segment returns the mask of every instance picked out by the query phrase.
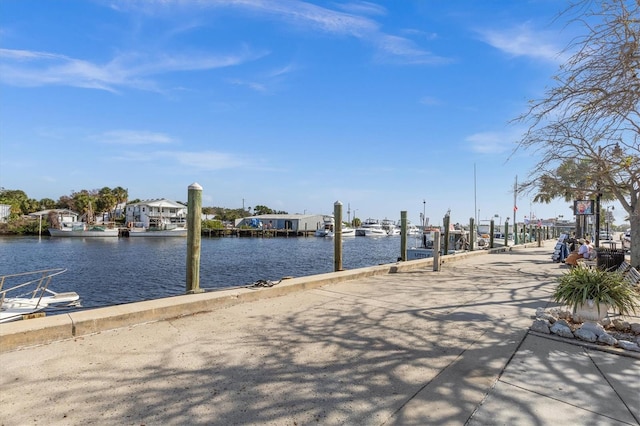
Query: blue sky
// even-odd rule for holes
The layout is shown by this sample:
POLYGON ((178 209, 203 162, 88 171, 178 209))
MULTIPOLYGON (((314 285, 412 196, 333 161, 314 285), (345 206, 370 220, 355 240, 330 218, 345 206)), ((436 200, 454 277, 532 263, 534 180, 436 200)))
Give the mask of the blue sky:
MULTIPOLYGON (((77 190, 121 186, 128 189, 131 199, 167 198, 186 202, 188 185, 195 182, 203 186, 203 205, 235 208, 262 205, 292 213, 330 213, 339 199, 350 216, 398 219, 403 209, 416 224, 423 210, 435 225, 450 208, 453 221, 513 216, 513 185, 517 174, 522 181, 536 162, 535 152, 511 152, 524 128, 509 122, 526 110, 528 100, 541 97, 562 61, 561 52, 573 34, 553 19, 567 4, 555 0, 435 1, 426 0, 340 1, 194 0, 133 1, 1 0, 0 11, 0 187, 24 190, 30 198, 57 198, 77 190)), ((567 203, 532 204, 528 195, 518 197, 518 219, 532 212, 541 219, 570 214, 567 203)))

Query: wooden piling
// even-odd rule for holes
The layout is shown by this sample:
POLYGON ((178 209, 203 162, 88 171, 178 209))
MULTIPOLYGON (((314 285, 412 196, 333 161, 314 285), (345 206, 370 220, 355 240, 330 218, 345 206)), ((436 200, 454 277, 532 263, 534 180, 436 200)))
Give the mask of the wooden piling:
POLYGON ((509 228, 509 224, 508 217, 506 221, 505 219, 504 237, 504 247, 508 247, 509 243, 508 244, 509 228))
POLYGON ((473 252, 476 242, 478 233, 475 227, 475 220, 473 217, 469 219, 469 227, 470 231, 469 240, 469 250, 473 252))
POLYGON ((186 293, 190 294, 203 292, 199 286, 200 253, 201 249, 201 226, 202 204, 202 188, 198 183, 193 183, 188 188, 187 236, 187 250, 186 293))
MULTIPOLYGON (((433 238, 433 271, 440 271, 440 255, 441 241, 440 230, 435 230, 433 238)), ((445 231, 445 235, 447 234, 445 231)))
POLYGON ((407 211, 401 211, 400 214, 401 220, 401 243, 400 258, 403 262, 407 260, 407 211))
POLYGON ((489 248, 494 248, 495 227, 495 224, 494 219, 491 219, 490 222, 490 229, 489 248))
POLYGON ((334 272, 343 271, 342 252, 342 204, 339 200, 334 203, 334 272))
MULTIPOLYGON (((449 237, 450 233, 449 231, 450 219, 450 215, 446 214, 443 219, 444 233, 444 248, 443 253, 444 255, 448 254, 449 248, 449 237)), ((440 250, 440 246, 433 246, 440 250)))

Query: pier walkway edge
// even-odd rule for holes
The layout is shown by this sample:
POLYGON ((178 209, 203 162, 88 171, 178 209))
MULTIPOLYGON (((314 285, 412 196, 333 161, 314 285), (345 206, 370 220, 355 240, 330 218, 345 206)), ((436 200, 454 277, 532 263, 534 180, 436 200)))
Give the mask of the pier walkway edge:
POLYGON ((371 425, 453 425, 640 424, 640 357, 529 332, 536 308, 549 306, 556 277, 563 272, 563 265, 551 261, 550 242, 489 251, 442 257, 442 271, 434 272, 429 259, 285 280, 271 288, 241 288, 149 301, 0 325, 0 425, 72 424, 371 425))

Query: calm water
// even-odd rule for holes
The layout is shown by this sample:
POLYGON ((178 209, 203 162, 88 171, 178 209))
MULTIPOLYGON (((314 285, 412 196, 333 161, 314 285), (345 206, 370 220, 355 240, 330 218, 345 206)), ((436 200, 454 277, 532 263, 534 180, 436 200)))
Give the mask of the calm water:
MULTIPOLYGON (((184 294, 186 285, 186 238, 98 238, 0 237, 0 275, 54 268, 67 268, 67 272, 53 279, 51 289, 58 292, 75 291, 81 296, 83 308, 100 307, 184 294)), ((334 243, 332 239, 310 237, 309 238, 203 238, 201 246, 200 287, 206 289, 218 289, 250 284, 260 279, 278 280, 286 275, 295 277, 332 272, 334 243)), ((400 255, 400 237, 351 237, 343 241, 343 269, 352 269, 395 262, 400 255)), ((409 237, 408 246, 414 245, 413 240, 409 237)))

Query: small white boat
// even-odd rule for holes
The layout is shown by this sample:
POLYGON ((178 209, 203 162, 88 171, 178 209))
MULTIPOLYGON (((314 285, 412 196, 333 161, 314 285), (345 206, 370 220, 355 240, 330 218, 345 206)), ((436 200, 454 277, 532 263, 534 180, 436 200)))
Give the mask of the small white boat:
POLYGON ((329 237, 333 236, 334 226, 335 223, 333 215, 324 215, 323 218, 323 224, 315 232, 315 237, 329 237))
POLYGON ((48 288, 53 277, 64 273, 67 269, 58 268, 52 269, 0 276, 0 323, 19 320, 53 307, 79 306, 79 295, 74 292, 56 293, 48 288))
POLYGON ((57 228, 50 228, 48 229, 50 236, 55 237, 119 237, 119 229, 113 223, 97 224, 90 225, 84 222, 64 222, 57 228))
MULTIPOLYGON (((352 237, 356 236, 356 229, 345 225, 341 228, 342 236, 343 238, 348 237, 352 237)), ((332 238, 335 236, 335 233, 332 231, 325 235, 325 237, 332 238)))
POLYGON ((123 234, 132 237, 186 237, 188 233, 188 230, 185 222, 174 223, 164 220, 165 221, 153 222, 148 226, 141 222, 136 222, 127 224, 127 233, 123 234))
POLYGON ((407 235, 410 236, 419 236, 422 234, 422 230, 415 225, 416 224, 408 223, 407 226, 407 235))
POLYGON ((362 223, 360 227, 356 229, 356 236, 387 236, 387 231, 383 228, 381 223, 377 220, 369 218, 362 223))
POLYGON ((383 228, 388 236, 393 236, 400 235, 401 233, 401 228, 397 224, 390 220, 385 218, 381 223, 382 228, 383 228))

